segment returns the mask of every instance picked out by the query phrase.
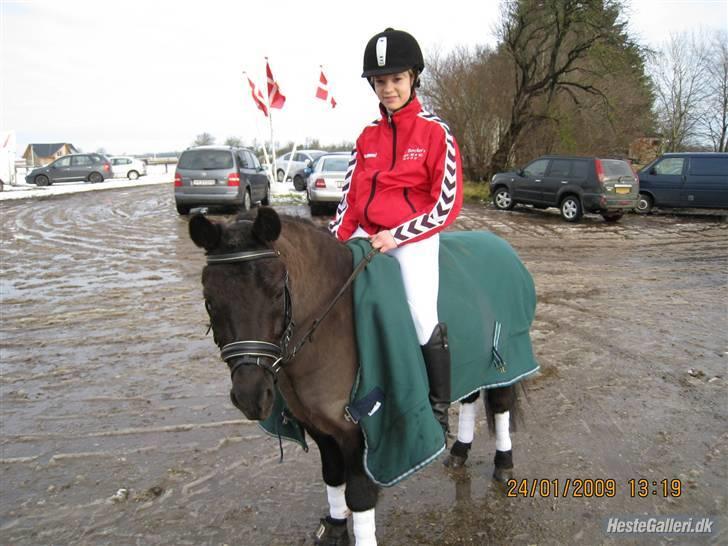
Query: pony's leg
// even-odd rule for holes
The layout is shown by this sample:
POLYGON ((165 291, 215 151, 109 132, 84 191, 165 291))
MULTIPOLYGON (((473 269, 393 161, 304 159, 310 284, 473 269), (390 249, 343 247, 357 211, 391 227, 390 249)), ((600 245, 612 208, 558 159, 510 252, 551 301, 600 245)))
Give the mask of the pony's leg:
POLYGON ((476 412, 476 402, 480 395, 480 391, 476 391, 461 401, 459 413, 457 433, 457 439, 451 448, 449 455, 444 462, 445 466, 455 469, 464 466, 467 459, 473 441, 476 412))
POLYGON ((512 446, 510 436, 510 430, 511 410, 515 403, 515 386, 488 389, 486 399, 486 408, 493 416, 496 439, 496 451, 494 461, 494 471, 493 476, 498 482, 506 483, 513 475, 513 467, 512 446))
POLYGON ((353 529, 356 546, 376 546, 375 508, 378 498, 379 487, 366 475, 363 465, 363 438, 360 431, 357 436, 345 439, 340 445, 343 454, 347 472, 346 479, 346 489, 345 493, 347 505, 352 512, 353 520, 353 529))
POLYGON ((338 445, 332 437, 314 432, 308 431, 318 446, 321 458, 323 479, 326 485, 327 498, 329 506, 329 516, 322 518, 314 536, 314 544, 321 545, 349 545, 349 537, 347 527, 347 518, 350 513, 346 505, 345 494, 345 487, 346 471, 343 456, 338 445))

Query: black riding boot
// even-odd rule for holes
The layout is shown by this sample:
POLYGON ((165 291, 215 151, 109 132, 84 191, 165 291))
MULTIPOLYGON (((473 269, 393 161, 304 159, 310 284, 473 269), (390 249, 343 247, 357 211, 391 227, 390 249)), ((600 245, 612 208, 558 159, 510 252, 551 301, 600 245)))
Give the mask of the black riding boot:
POLYGON ((447 326, 443 323, 438 323, 427 343, 421 347, 423 352, 429 384, 429 399, 433 412, 444 430, 446 440, 449 428, 448 423, 448 409, 450 404, 451 386, 450 368, 451 364, 447 335, 447 326))

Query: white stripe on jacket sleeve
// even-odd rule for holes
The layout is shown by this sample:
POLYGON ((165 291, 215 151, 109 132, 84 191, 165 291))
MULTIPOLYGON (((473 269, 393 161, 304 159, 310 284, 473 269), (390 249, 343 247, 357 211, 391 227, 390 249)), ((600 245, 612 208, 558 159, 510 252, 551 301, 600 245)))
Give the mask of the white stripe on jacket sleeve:
POLYGON ((342 188, 342 198, 337 208, 336 214, 334 218, 328 225, 329 231, 336 236, 341 225, 347 213, 353 214, 353 211, 349 212, 347 199, 357 162, 357 151, 356 147, 352 150, 345 178, 344 184, 342 188))
POLYGON ((424 111, 419 114, 419 117, 439 124, 444 130, 446 148, 444 156, 443 177, 440 187, 440 193, 437 201, 429 213, 413 218, 391 230, 394 238, 398 245, 420 236, 445 224, 455 205, 457 190, 457 159, 454 138, 447 124, 433 114, 424 111))

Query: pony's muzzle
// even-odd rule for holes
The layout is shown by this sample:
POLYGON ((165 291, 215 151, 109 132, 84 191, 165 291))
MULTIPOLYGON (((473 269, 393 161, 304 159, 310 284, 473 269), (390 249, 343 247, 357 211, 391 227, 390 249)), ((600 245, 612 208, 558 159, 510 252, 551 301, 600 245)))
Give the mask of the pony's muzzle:
POLYGON ((230 391, 230 399, 232 404, 244 414, 248 420, 265 420, 270 416, 275 398, 274 382, 270 373, 255 365, 243 365, 237 367, 232 379, 232 387, 230 391))

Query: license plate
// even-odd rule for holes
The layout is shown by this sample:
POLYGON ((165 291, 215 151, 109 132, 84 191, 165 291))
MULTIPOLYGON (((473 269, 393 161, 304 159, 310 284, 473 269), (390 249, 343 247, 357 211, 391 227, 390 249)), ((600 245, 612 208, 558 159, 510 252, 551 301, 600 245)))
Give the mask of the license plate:
POLYGON ((214 179, 212 180, 207 179, 205 180, 192 180, 192 185, 197 186, 206 186, 215 185, 216 181, 214 179))
POLYGON ((626 194, 630 193, 631 187, 626 187, 623 186, 619 187, 615 187, 615 190, 617 194, 626 194))

